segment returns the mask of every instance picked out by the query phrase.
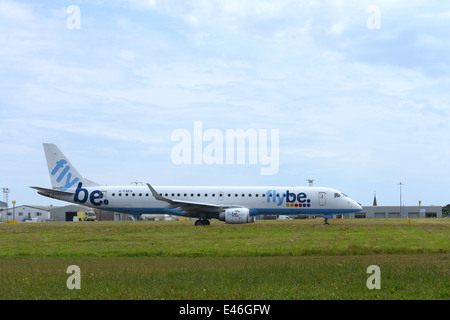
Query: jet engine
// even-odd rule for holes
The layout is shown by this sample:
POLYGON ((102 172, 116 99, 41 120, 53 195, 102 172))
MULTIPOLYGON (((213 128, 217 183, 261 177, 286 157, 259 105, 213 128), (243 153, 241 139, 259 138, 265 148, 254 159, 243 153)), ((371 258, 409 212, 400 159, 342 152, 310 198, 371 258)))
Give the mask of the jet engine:
POLYGON ((247 208, 230 208, 232 209, 227 209, 219 214, 219 220, 224 221, 228 224, 238 224, 253 223, 254 221, 254 217, 249 215, 249 209, 247 208))

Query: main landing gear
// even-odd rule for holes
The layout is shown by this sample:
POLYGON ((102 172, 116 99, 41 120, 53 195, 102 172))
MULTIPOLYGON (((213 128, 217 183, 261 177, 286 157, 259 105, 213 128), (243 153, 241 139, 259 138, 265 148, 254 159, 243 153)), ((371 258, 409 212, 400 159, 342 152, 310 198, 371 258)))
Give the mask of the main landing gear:
POLYGON ((329 225, 328 220, 328 218, 325 218, 324 225, 329 225))
POLYGON ((206 219, 200 219, 195 221, 195 226, 208 225, 210 225, 210 221, 206 219))

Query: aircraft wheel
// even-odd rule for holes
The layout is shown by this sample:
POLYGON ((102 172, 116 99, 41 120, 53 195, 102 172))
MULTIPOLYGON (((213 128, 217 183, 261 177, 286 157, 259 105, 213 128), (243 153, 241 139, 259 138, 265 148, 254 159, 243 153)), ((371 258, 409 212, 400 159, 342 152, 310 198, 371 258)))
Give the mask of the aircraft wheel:
POLYGON ((202 220, 198 219, 200 220, 196 220, 195 222, 195 226, 208 225, 210 225, 210 221, 206 219, 202 220))

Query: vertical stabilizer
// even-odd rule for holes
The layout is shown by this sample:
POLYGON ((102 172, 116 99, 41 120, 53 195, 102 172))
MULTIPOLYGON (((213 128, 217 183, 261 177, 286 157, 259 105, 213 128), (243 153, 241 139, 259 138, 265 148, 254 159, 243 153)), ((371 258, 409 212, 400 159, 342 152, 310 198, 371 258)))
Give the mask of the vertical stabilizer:
POLYGON ((60 150, 55 144, 43 143, 46 158, 51 181, 53 189, 57 189, 63 191, 70 189, 75 189, 80 182, 85 186, 97 186, 97 184, 89 180, 82 177, 81 175, 71 163, 68 159, 60 150))

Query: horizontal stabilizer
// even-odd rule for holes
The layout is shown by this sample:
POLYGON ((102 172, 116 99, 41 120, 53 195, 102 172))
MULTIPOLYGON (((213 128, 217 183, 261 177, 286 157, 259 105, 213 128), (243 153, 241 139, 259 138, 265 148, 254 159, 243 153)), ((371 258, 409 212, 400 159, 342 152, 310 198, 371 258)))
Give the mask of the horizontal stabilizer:
POLYGON ((63 191, 52 189, 50 189, 39 187, 30 186, 30 188, 32 188, 38 191, 38 194, 48 197, 58 199, 65 196, 72 196, 76 193, 71 192, 63 191))

